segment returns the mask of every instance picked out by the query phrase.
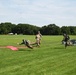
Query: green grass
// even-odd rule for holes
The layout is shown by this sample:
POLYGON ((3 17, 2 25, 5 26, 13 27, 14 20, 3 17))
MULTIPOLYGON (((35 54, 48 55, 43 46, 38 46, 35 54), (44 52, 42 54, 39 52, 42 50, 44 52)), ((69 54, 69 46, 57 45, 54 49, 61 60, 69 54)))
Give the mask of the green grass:
MULTIPOLYGON (((28 49, 30 48, 20 48, 19 51, 13 51, 7 48, 0 48, 0 75, 76 75, 76 46, 70 46, 65 49, 64 47, 65 46, 61 44, 61 41, 63 37, 61 36, 43 36, 42 38, 42 42, 40 48, 28 49)), ((20 46, 18 45, 17 44, 17 43, 22 41, 22 39, 29 39, 31 41, 35 41, 35 36, 29 35, 0 35, 0 46, 9 46, 7 45, 20 46)), ((69 36, 74 39, 75 37, 76 39, 76 36, 69 36)), ((24 46, 23 44, 22 46, 24 46)))

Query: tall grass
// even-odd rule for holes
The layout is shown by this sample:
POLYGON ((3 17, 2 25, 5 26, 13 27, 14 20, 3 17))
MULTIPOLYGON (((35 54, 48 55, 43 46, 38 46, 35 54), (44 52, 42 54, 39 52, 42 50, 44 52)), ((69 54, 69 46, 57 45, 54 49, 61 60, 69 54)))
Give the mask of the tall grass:
MULTIPOLYGON (((13 51, 7 48, 0 48, 0 75, 76 75, 76 46, 69 46, 65 49, 64 45, 61 44, 61 41, 63 37, 61 36, 44 36, 43 35, 41 44, 39 48, 38 47, 33 49, 25 48, 20 48, 19 51, 13 51)), ((9 45, 18 46, 20 46, 17 43, 21 42, 23 38, 24 39, 29 39, 31 41, 35 41, 35 36, 33 35, 0 35, 0 46, 4 46, 5 47, 9 45)), ((70 35, 71 39, 76 38, 76 36, 71 36, 70 35)), ((23 45, 22 45, 22 46, 26 47, 23 45)))

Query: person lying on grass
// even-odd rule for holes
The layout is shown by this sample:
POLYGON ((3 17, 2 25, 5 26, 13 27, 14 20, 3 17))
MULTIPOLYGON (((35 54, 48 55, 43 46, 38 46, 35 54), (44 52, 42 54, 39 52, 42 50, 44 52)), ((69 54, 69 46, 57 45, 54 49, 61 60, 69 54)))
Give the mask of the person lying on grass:
POLYGON ((24 40, 23 38, 22 43, 18 44, 21 45, 23 44, 29 48, 33 49, 33 46, 31 45, 29 40, 24 40))

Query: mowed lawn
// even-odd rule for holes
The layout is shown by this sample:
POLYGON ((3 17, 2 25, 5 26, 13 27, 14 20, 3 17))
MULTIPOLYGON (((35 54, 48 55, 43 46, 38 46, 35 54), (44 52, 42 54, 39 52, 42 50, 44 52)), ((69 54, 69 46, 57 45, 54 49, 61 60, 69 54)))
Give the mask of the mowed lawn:
MULTIPOLYGON (((33 42, 35 41, 35 36, 33 35, 0 35, 0 75, 76 75, 76 46, 70 46, 65 49, 64 45, 61 44, 61 39, 62 41, 63 36, 44 36, 42 37, 42 41, 40 47, 36 47, 33 49, 31 49, 27 48, 23 45, 19 46, 21 47, 25 47, 26 48, 19 48, 19 50, 17 51, 13 51, 10 49, 6 48, 6 46, 9 46, 10 45, 18 47, 19 45, 16 43, 20 43, 22 40, 23 39, 28 39, 33 42), (1 47, 5 47, 5 48, 1 48, 1 47)), ((76 39, 76 36, 70 36, 71 39, 76 39)))

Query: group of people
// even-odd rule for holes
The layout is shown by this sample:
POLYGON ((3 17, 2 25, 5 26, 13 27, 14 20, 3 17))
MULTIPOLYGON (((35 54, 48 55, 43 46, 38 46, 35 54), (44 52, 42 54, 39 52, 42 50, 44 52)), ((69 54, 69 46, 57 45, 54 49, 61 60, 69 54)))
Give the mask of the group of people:
POLYGON ((25 45, 29 48, 33 49, 33 45, 37 45, 35 46, 39 47, 41 43, 42 34, 41 34, 39 30, 35 37, 36 41, 37 42, 31 42, 28 40, 23 39, 22 41, 23 42, 18 45, 20 45, 24 44, 25 45))
MULTIPOLYGON (((35 37, 36 41, 34 42, 32 42, 28 40, 23 39, 22 41, 23 42, 18 45, 20 45, 24 44, 25 45, 29 48, 33 49, 34 46, 32 45, 36 45, 36 47, 40 47, 42 35, 39 30, 35 37)), ((71 41, 70 43, 70 39, 69 35, 65 34, 63 34, 63 37, 62 44, 64 44, 66 49, 67 45, 68 46, 72 45, 71 41)))

